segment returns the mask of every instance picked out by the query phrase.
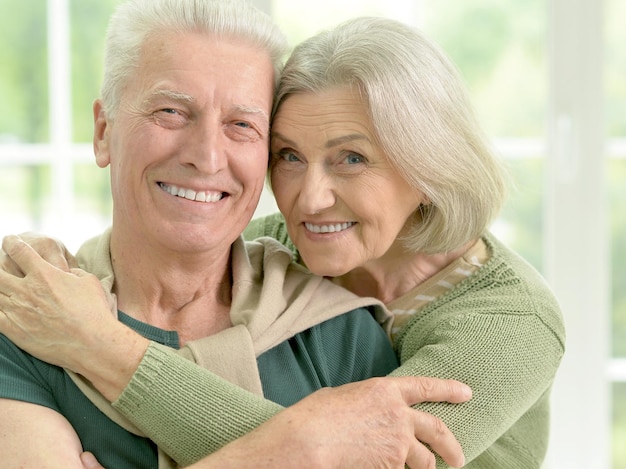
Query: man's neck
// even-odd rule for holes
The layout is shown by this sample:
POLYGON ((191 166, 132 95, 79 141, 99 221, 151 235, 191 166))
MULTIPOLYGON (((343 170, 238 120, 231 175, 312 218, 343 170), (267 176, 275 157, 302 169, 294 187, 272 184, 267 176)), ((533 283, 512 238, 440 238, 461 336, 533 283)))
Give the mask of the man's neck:
POLYGON ((174 330, 178 332, 181 345, 188 341, 208 336, 231 326, 230 311, 232 284, 230 264, 230 249, 217 253, 188 254, 168 252, 161 252, 153 247, 140 246, 136 247, 118 243, 112 235, 111 246, 111 258, 115 275, 114 291, 118 300, 118 308, 128 315, 136 319, 166 330, 174 330))

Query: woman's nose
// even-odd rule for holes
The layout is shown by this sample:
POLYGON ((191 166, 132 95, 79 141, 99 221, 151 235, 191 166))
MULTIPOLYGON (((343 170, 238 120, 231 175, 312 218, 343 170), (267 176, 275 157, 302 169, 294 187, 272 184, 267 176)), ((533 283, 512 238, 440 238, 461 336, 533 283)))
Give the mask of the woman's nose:
POLYGON ((336 203, 336 198, 331 177, 321 168, 309 167, 301 183, 301 189, 298 202, 302 213, 311 215, 322 212, 327 209, 332 207, 336 203))

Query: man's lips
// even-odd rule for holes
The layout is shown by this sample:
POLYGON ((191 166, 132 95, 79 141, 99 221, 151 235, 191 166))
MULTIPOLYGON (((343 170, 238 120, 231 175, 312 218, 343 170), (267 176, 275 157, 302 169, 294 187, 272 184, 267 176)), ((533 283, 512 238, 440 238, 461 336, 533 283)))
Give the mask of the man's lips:
POLYGON ((217 202, 226 196, 226 193, 214 191, 195 191, 192 189, 166 184, 162 182, 158 182, 159 186, 165 191, 172 195, 194 201, 212 203, 217 202))

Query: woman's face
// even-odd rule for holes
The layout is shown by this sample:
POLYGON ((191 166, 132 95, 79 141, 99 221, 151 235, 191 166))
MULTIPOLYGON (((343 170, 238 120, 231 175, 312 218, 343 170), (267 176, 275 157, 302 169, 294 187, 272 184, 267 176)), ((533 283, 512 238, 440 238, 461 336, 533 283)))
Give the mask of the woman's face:
POLYGON ((410 218, 424 198, 419 191, 411 187, 393 167, 377 142, 368 114, 367 106, 356 92, 346 86, 317 93, 306 93, 291 95, 282 103, 273 121, 271 134, 272 186, 279 208, 286 218, 289 234, 309 269, 318 275, 339 276, 384 256, 394 244, 410 218))

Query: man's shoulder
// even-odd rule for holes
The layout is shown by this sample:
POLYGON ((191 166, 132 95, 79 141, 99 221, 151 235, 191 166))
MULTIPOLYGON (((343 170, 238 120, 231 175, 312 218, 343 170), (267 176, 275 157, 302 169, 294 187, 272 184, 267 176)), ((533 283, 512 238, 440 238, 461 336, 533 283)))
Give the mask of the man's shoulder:
POLYGON ((4 398, 24 401, 55 408, 55 400, 51 392, 64 378, 64 373, 63 369, 37 359, 19 348, 5 336, 0 334, 0 398, 4 398))

